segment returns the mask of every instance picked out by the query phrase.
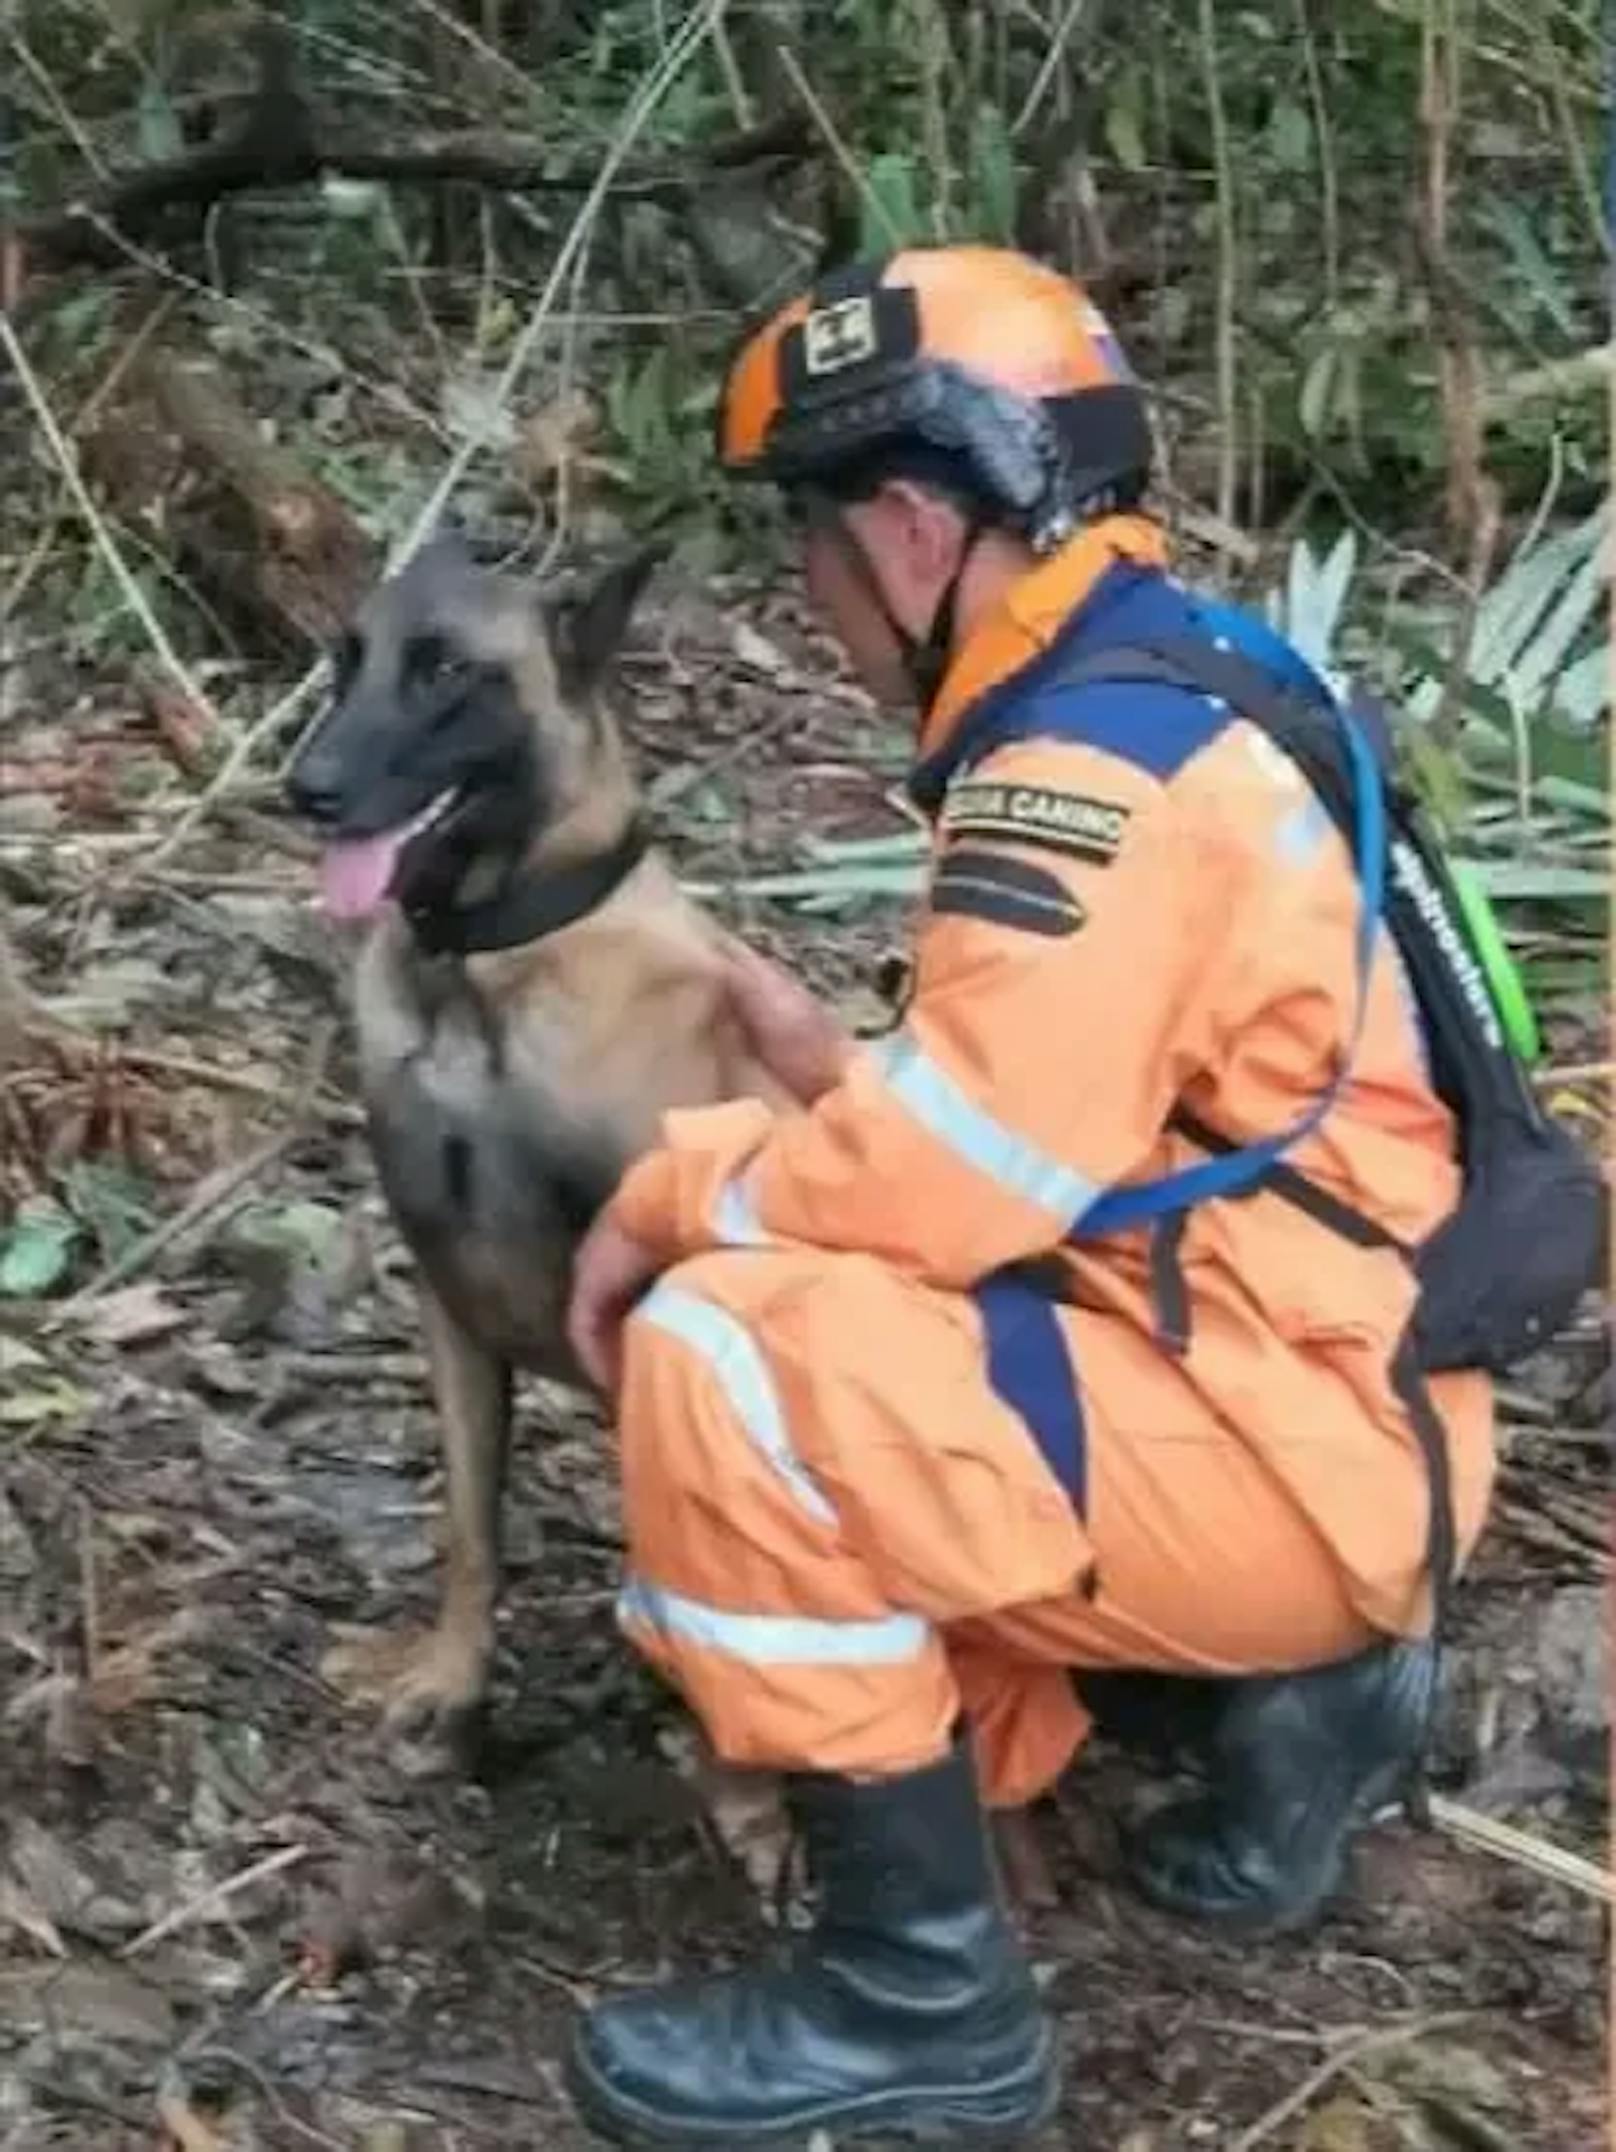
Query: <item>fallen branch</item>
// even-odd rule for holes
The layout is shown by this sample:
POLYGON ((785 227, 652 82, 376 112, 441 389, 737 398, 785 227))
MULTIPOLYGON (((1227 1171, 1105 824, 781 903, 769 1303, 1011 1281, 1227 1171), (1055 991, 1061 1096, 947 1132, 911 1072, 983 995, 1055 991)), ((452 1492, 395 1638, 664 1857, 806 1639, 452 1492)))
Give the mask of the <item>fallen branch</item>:
POLYGON ((138 1934, 121 1949, 120 1956, 131 1958, 196 1919, 214 1911, 244 1890, 307 1859, 312 1848, 302 1843, 280 1848, 180 1905, 138 1934))
MULTIPOLYGON (((297 78, 294 41, 282 23, 259 23, 251 36, 259 62, 260 80, 237 127, 221 139, 95 187, 63 207, 14 220, 5 236, 16 257, 6 282, 15 296, 31 267, 53 270, 120 259, 116 234, 150 234, 181 211, 195 223, 221 200, 246 191, 278 191, 316 184, 327 178, 440 185, 456 181, 513 192, 579 195, 593 191, 600 174, 598 155, 558 165, 547 147, 529 137, 493 132, 423 134, 372 145, 327 125, 312 107, 297 78)), ((612 194, 641 199, 683 199, 715 170, 802 159, 811 153, 810 133, 800 115, 788 114, 705 144, 698 161, 650 159, 623 165, 609 180, 612 194)))
POLYGON ((1585 1858, 1443 1796, 1434 1793, 1428 1798, 1433 1823, 1460 1842, 1504 1859, 1606 1905, 1616 1904, 1616 1877, 1585 1858))
MULTIPOLYGON (((298 639, 323 649, 344 626, 375 577, 378 550, 349 507, 287 451, 265 439, 254 414, 243 405, 224 369, 212 358, 163 346, 151 348, 137 370, 137 409, 154 414, 179 444, 191 488, 217 482, 245 518, 239 572, 220 579, 220 590, 239 600, 248 596, 298 639)), ((199 499, 192 551, 213 557, 232 548, 199 499)), ((184 536, 185 519, 168 500, 163 511, 170 528, 184 536)))
POLYGON ((1254 2152, 1254 2148, 1272 2138, 1284 2124, 1306 2109, 1323 2089, 1368 2056, 1414 2041, 1432 2032, 1466 2021, 1474 2012, 1454 2011, 1428 2016, 1402 2025, 1373 2031, 1339 2045, 1294 2090, 1272 2106, 1254 2124, 1232 2141, 1228 2152, 1254 2152))
POLYGON ((206 1221, 216 1221, 222 1208, 281 1157, 306 1131, 325 1071, 335 1027, 328 1024, 319 1032, 285 1126, 240 1158, 201 1181, 181 1209, 138 1238, 62 1306, 60 1315, 69 1319, 83 1315, 104 1293, 122 1284, 206 1221))

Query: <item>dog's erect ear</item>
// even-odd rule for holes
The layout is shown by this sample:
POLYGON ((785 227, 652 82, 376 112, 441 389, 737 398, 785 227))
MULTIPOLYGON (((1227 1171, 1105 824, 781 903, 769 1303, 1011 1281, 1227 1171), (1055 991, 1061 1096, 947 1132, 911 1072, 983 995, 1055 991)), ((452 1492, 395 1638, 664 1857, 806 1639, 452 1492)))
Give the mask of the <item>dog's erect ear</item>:
POLYGON ((666 555, 667 546, 654 542, 641 546, 574 591, 547 599, 546 610, 550 636, 564 692, 571 696, 583 695, 597 683, 621 645, 633 610, 652 572, 666 555))

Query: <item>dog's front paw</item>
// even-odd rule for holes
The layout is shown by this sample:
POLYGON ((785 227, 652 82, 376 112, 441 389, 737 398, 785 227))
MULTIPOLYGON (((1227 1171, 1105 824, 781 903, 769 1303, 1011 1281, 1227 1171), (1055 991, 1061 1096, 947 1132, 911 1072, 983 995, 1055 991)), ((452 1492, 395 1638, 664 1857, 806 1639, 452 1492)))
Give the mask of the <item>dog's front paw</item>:
POLYGON ((439 1626, 423 1631, 348 1629, 321 1661, 321 1677, 350 1703, 380 1709, 389 1733, 426 1749, 461 1756, 475 1731, 487 1693, 493 1645, 492 1629, 481 1626, 439 1626))

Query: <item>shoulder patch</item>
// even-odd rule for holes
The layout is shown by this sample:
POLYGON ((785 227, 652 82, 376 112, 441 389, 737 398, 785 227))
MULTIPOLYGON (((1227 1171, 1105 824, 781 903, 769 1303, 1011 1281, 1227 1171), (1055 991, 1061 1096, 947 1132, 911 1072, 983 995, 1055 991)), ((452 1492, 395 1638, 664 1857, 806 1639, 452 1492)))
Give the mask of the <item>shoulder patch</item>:
POLYGON ((956 783, 945 796, 939 820, 943 838, 986 838, 1055 850, 1100 865, 1109 864, 1120 848, 1132 810, 1122 804, 1051 786, 975 780, 956 783))
POLYGON ((930 908, 935 914, 970 918, 1047 937, 1066 937, 1080 930, 1087 916, 1083 905, 1050 870, 993 852, 961 848, 945 854, 930 888, 930 908))

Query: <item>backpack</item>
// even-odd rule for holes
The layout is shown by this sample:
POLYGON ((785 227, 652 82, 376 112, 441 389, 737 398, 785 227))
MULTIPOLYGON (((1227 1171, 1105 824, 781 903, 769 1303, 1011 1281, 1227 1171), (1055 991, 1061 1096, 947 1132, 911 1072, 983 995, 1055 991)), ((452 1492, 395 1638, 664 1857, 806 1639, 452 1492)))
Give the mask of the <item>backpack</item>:
POLYGON ((1416 799, 1393 775, 1391 736, 1383 711, 1360 694, 1339 703, 1321 686, 1309 696, 1228 643, 1189 636, 1087 653, 1050 684, 1133 682, 1182 685, 1221 698, 1290 755, 1353 850, 1363 895, 1357 953, 1358 1003, 1353 1041, 1324 1091, 1288 1130, 1243 1147, 1180 1114, 1174 1124, 1212 1154, 1207 1163, 1102 1196, 1082 1220, 1084 1237, 1181 1214, 1199 1201, 1266 1188, 1361 1245, 1397 1246, 1414 1267, 1420 1290, 1410 1345, 1421 1372, 1479 1368, 1503 1374, 1552 1336, 1603 1271, 1607 1206, 1603 1178, 1573 1137, 1542 1110, 1506 1025, 1450 869, 1416 799), (1322 1122, 1347 1079, 1363 1018, 1369 969, 1382 917, 1403 960, 1421 1019, 1435 1088, 1456 1119, 1462 1174, 1461 1197, 1453 1214, 1422 1244, 1406 1247, 1379 1225, 1284 1163, 1284 1154, 1322 1122))
POLYGON ((1043 675, 1052 689, 1092 683, 1175 685, 1216 697, 1258 727, 1299 766, 1318 800, 1352 848, 1362 893, 1357 950, 1357 1007, 1352 1040, 1325 1089, 1287 1130, 1243 1145, 1179 1110, 1169 1123, 1209 1154, 1203 1163, 1101 1196, 1081 1220, 1081 1239, 1145 1224, 1153 1227, 1153 1268, 1166 1341, 1173 1343, 1177 1242, 1196 1203, 1269 1191, 1360 1246, 1396 1247, 1414 1269, 1419 1288, 1415 1317, 1391 1370, 1431 1482, 1429 1563, 1440 1636, 1456 1562, 1447 1439, 1424 1378, 1467 1367, 1503 1373, 1550 1338, 1605 1269, 1607 1202, 1603 1178, 1572 1136, 1542 1110, 1517 1052, 1448 864, 1416 798, 1394 777, 1391 734, 1383 710, 1360 693, 1340 701, 1280 638, 1233 611, 1204 606, 1207 631, 1082 650, 1043 675), (1463 1182, 1457 1208, 1425 1241, 1411 1247, 1287 1163, 1284 1155, 1324 1120, 1349 1075, 1364 1017, 1370 970, 1383 919, 1401 956, 1421 1018, 1434 1087, 1455 1117, 1463 1182))

